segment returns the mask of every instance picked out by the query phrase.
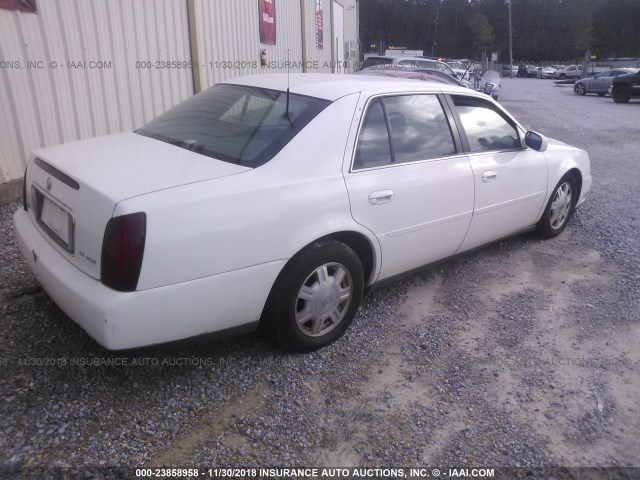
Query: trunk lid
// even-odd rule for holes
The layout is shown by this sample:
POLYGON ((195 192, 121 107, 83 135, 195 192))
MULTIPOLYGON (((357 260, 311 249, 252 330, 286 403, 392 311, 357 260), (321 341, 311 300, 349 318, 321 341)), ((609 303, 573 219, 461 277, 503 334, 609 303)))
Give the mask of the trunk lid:
POLYGON ((27 194, 30 206, 29 211, 33 221, 54 247, 81 271, 99 280, 102 244, 107 222, 112 217, 116 204, 125 199, 187 184, 236 174, 251 169, 218 160, 157 140, 130 132, 126 132, 45 148, 34 152, 27 170, 27 194))

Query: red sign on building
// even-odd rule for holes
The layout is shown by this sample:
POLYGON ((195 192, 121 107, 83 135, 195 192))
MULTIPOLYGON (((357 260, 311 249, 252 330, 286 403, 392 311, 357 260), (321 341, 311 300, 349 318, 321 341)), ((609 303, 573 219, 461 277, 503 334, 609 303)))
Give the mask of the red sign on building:
POLYGON ((260 43, 273 45, 276 44, 276 27, 275 4, 275 0, 259 0, 259 12, 260 18, 259 17, 260 43))

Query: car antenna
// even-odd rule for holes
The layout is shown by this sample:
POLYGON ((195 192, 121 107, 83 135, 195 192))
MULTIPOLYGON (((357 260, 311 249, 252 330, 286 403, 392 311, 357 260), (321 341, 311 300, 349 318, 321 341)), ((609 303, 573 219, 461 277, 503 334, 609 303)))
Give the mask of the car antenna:
POLYGON ((473 64, 471 61, 468 66, 461 78, 458 84, 461 86, 463 81, 470 69, 473 64))
POLYGON ((289 79, 290 63, 289 61, 290 49, 287 49, 287 91, 286 104, 286 108, 285 112, 283 116, 288 119, 290 120, 291 113, 289 111, 289 106, 290 90, 289 88, 290 84, 289 79))

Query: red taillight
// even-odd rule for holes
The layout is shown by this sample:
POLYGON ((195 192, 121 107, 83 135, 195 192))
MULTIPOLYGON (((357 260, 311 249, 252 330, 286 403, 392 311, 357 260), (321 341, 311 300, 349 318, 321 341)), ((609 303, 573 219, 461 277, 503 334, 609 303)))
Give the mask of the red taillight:
POLYGON ((101 280, 104 285, 119 291, 132 291, 136 289, 140 273, 144 251, 146 228, 146 213, 139 212, 110 219, 106 227, 102 250, 101 269, 101 280))
POLYGON ((27 199, 27 168, 25 167, 23 182, 23 207, 26 212, 28 210, 27 199))

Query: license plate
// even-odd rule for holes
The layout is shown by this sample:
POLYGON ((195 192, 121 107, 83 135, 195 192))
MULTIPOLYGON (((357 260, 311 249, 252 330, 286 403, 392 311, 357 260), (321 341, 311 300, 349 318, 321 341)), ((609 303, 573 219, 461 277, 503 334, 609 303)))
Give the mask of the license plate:
POLYGON ((39 197, 38 219, 40 223, 53 239, 67 250, 73 251, 73 218, 68 212, 40 192, 36 190, 36 195, 39 197))

